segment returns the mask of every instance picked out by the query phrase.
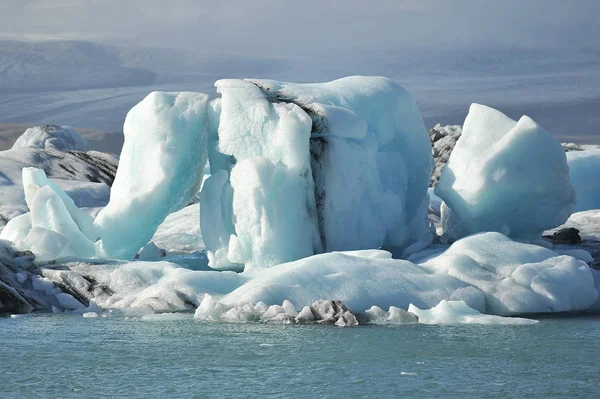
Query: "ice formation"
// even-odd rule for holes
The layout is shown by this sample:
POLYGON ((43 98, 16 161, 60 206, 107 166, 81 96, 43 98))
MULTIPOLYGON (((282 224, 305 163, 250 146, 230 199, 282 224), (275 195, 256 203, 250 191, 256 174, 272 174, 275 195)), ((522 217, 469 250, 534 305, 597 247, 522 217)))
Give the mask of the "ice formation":
POLYGON ((0 238, 12 241, 17 249, 24 250, 30 250, 36 254, 39 260, 50 260, 67 256, 90 257, 95 256, 95 248, 94 243, 97 237, 91 216, 76 206, 72 199, 48 179, 42 170, 34 168, 24 168, 22 177, 26 201, 31 213, 24 214, 11 220, 0 234, 0 238))
POLYGON ((560 225, 567 220, 575 205, 575 192, 571 184, 565 154, 560 144, 548 133, 527 116, 523 116, 517 123, 494 109, 478 104, 472 104, 465 122, 462 134, 455 147, 435 189, 435 193, 446 202, 442 207, 442 224, 444 231, 454 239, 481 231, 497 231, 516 239, 535 242, 544 230, 560 225))
POLYGON ((325 251, 362 249, 383 247, 399 252, 411 246, 411 251, 426 245, 432 237, 426 217, 426 192, 432 168, 431 146, 418 109, 411 95, 391 80, 375 77, 352 77, 322 84, 297 84, 255 80, 222 80, 215 84, 222 96, 212 108, 219 121, 217 132, 208 142, 212 176, 207 180, 201 195, 201 227, 213 268, 238 268, 241 263, 248 269, 271 266, 325 251), (202 209, 209 209, 207 216, 202 209))
POLYGON ((151 239, 156 229, 169 214, 182 208, 199 192, 206 157, 207 116, 208 96, 200 93, 175 93, 153 92, 131 109, 126 118, 124 126, 125 140, 116 176, 111 190, 110 203, 96 216, 95 225, 102 240, 99 245, 100 256, 130 259, 151 239))
MULTIPOLYGON (((28 211, 22 187, 22 169, 26 167, 42 168, 50 179, 61 179, 61 182, 53 181, 70 194, 77 190, 76 185, 85 185, 91 182, 109 185, 113 182, 118 160, 116 156, 92 151, 85 152, 70 150, 61 151, 55 148, 73 148, 69 141, 57 142, 60 137, 55 135, 52 140, 46 141, 53 143, 46 149, 34 146, 19 147, 15 145, 11 150, 0 151, 0 202, 0 228, 10 220, 28 211)), ((83 198, 76 195, 75 202, 80 206, 106 206, 106 200, 95 202, 93 197, 84 194, 83 198)), ((44 126, 39 126, 37 131, 44 131, 44 126)), ((17 141, 27 142, 31 137, 17 141)), ((108 192, 108 187, 104 187, 108 192)))
POLYGON ((483 314, 474 309, 470 308, 464 301, 447 301, 443 300, 433 308, 425 310, 419 308, 411 304, 408 309, 409 312, 418 316, 419 323, 426 324, 502 324, 521 325, 536 324, 537 320, 513 317, 504 317, 500 316, 483 314))
POLYGON ((77 133, 73 128, 66 126, 44 125, 46 126, 37 126, 27 129, 16 141, 12 148, 14 149, 23 148, 34 148, 47 150, 51 149, 63 151, 71 150, 80 151, 87 151, 87 141, 77 133))
MULTIPOLYGON (((105 183, 77 183, 48 179, 42 170, 25 168, 22 179, 28 213, 10 220, 0 237, 14 242, 17 249, 34 251, 39 262, 62 258, 63 267, 32 269, 33 256, 0 247, 0 292, 27 312, 41 307, 93 317, 110 308, 133 314, 168 312, 163 316, 145 316, 149 320, 168 320, 182 317, 175 312, 195 310, 196 319, 230 322, 317 323, 350 326, 365 322, 379 324, 450 323, 530 323, 491 316, 574 311, 599 308, 600 273, 587 266, 596 260, 595 253, 556 247, 556 251, 512 240, 535 240, 543 230, 564 223, 576 203, 563 149, 527 116, 516 123, 493 109, 474 104, 435 193, 441 197, 428 201, 427 189, 432 167, 431 146, 413 98, 399 86, 385 78, 352 77, 321 84, 296 84, 254 80, 221 80, 215 84, 222 97, 209 103, 207 95, 192 93, 153 93, 129 112, 125 124, 125 143, 108 205, 94 219, 81 206, 105 206, 108 187, 105 183), (455 241, 452 245, 438 243, 422 251, 432 237, 426 214, 428 205, 455 241), (208 157, 212 173, 202 186, 199 204, 185 206, 196 201, 208 157), (64 259, 108 256, 124 260, 102 260, 64 259), (4 268, 4 252, 11 254, 11 269, 4 268), (392 254, 413 255, 403 260, 392 258, 392 254), (242 273, 209 269, 208 260, 213 268, 238 270, 242 273)), ((583 202, 594 198, 595 177, 590 154, 569 156, 572 178, 583 202)), ((576 214, 566 223, 583 227, 582 238, 598 240, 597 211, 576 214)), ((20 151, 33 153, 56 143, 39 135, 22 139, 39 149, 18 147, 20 151)))
POLYGON ((577 194, 577 203, 575 207, 575 212, 590 210, 595 209, 600 209, 600 149, 581 151, 571 151, 566 154, 569 167, 571 180, 577 194))
POLYGON ((595 302, 598 296, 589 267, 583 262, 569 256, 560 256, 552 251, 538 246, 516 242, 498 233, 483 233, 459 240, 443 253, 417 264, 404 260, 396 260, 384 251, 361 251, 346 253, 327 253, 262 270, 244 273, 249 281, 220 300, 227 305, 263 302, 267 304, 281 303, 286 298, 301 307, 327 296, 344 302, 354 311, 363 312, 374 305, 384 308, 394 306, 405 309, 412 303, 421 308, 431 308, 443 300, 462 300, 477 311, 502 315, 583 310, 595 302))

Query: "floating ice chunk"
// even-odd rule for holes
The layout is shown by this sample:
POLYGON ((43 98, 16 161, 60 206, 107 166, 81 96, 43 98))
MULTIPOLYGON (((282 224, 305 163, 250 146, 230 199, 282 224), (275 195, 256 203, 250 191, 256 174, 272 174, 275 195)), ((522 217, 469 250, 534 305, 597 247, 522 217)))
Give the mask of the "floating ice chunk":
POLYGON ((66 256, 73 256, 89 258, 95 256, 95 246, 90 237, 94 237, 94 229, 91 223, 91 217, 75 206, 72 200, 58 188, 48 181, 43 171, 32 168, 24 168, 23 173, 23 179, 26 189, 26 199, 31 212, 6 226, 1 236, 14 240, 16 248, 23 250, 31 250, 36 256, 38 260, 51 260, 66 256), (35 185, 34 181, 40 183, 35 185))
POLYGON ((246 305, 232 307, 221 316, 221 320, 225 322, 232 323, 243 323, 256 322, 260 321, 261 314, 250 304, 244 304, 246 305))
POLYGON ((442 224, 446 232, 456 239, 466 235, 484 231, 498 231, 516 239, 531 241, 536 240, 544 230, 560 225, 566 221, 575 206, 575 192, 571 184, 565 154, 560 144, 548 133, 527 116, 523 116, 517 123, 494 109, 478 104, 472 104, 463 127, 463 132, 455 147, 435 189, 435 194, 442 198, 449 209, 442 208, 442 224))
POLYGON ((71 295, 67 293, 60 293, 56 295, 56 298, 59 304, 64 308, 68 310, 75 310, 79 309, 84 308, 84 305, 82 304, 76 299, 71 295))
POLYGON ((14 149, 21 148, 37 148, 45 150, 52 149, 64 151, 70 150, 83 151, 87 150, 87 141, 82 137, 72 128, 68 126, 45 125, 32 127, 26 130, 16 141, 12 148, 14 149))
POLYGON ((511 317, 506 317, 482 314, 474 309, 470 308, 467 304, 462 301, 447 301, 443 300, 435 307, 427 310, 423 310, 411 304, 407 311, 418 316, 419 323, 426 324, 493 324, 526 325, 535 324, 539 321, 530 319, 511 317))
POLYGON ((302 324, 306 324, 311 323, 315 321, 315 317, 312 311, 310 306, 304 306, 301 311, 300 311, 296 317, 296 322, 302 324))
POLYGON ((234 264, 245 263, 248 271, 255 267, 267 267, 326 251, 365 249, 383 247, 400 252, 414 243, 413 251, 426 245, 432 237, 427 218, 427 188, 432 167, 431 145, 416 104, 410 94, 389 79, 376 77, 351 77, 327 83, 302 85, 260 80, 222 80, 215 83, 221 99, 213 103, 213 120, 218 115, 218 135, 212 126, 209 153, 212 175, 207 181, 201 196, 201 208, 201 225, 212 268, 229 268, 234 264))
POLYGON ((84 318, 97 318, 99 317, 98 313, 94 312, 86 312, 82 314, 83 319, 84 318))
POLYGON ((9 240, 15 243, 16 247, 23 250, 30 250, 36 254, 39 260, 51 260, 61 255, 65 256, 72 255, 86 257, 94 256, 93 243, 97 236, 93 224, 93 220, 89 214, 78 208, 69 196, 47 178, 43 170, 28 167, 22 169, 22 178, 26 202, 31 212, 20 216, 10 221, 0 234, 0 238, 9 240), (69 250, 64 251, 68 246, 69 250))
POLYGON ((129 111, 124 124, 125 140, 109 203, 97 216, 95 224, 102 239, 100 251, 104 256, 131 259, 152 237, 157 228, 169 214, 184 207, 199 191, 207 157, 206 153, 207 117, 208 96, 200 93, 175 93, 153 92, 129 111))
POLYGON ((571 180, 577 194, 577 203, 574 212, 596 209, 600 209, 600 149, 591 149, 583 151, 573 151, 566 153, 567 160, 569 167, 571 180))
POLYGON ((75 223, 81 232, 90 240, 95 241, 98 236, 93 224, 93 220, 91 216, 83 210, 78 208, 72 198, 68 196, 65 192, 47 178, 44 171, 36 168, 29 167, 22 170, 22 178, 26 202, 31 211, 32 208, 32 202, 40 189, 47 186, 60 198, 69 213, 71 218, 75 223))
MULTIPOLYGON (((585 310, 598 298, 598 292, 594 287, 592 274, 586 263, 569 256, 560 255, 548 249, 534 245, 515 242, 499 233, 490 232, 470 236, 457 241, 445 252, 420 265, 436 274, 448 274, 477 289, 467 296, 476 303, 485 303, 485 309, 478 308, 487 313, 502 315, 585 310), (476 294, 483 293, 485 300, 476 294)), ((458 290, 452 299, 462 299, 473 307, 468 300, 457 296, 458 290)))
POLYGON ((364 312, 364 315, 368 324, 392 324, 397 325, 416 324, 419 319, 415 314, 391 305, 389 311, 385 311, 377 306, 373 306, 364 312))
POLYGON ((226 306, 217 301, 216 302, 210 294, 206 294, 203 299, 199 306, 195 311, 194 318, 201 320, 210 321, 219 321, 224 313, 229 309, 226 306))

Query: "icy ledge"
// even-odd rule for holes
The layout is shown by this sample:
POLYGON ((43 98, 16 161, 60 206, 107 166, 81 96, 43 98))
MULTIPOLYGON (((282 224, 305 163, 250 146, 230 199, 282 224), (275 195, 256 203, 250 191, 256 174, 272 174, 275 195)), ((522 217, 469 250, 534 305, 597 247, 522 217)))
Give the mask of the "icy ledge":
MULTIPOLYGON (((322 254, 266 269, 260 269, 241 273, 191 270, 169 262, 115 262, 94 264, 75 262, 57 266, 50 265, 38 270, 42 277, 23 271, 15 287, 29 287, 33 284, 34 291, 39 289, 58 310, 69 310, 73 305, 57 301, 56 294, 65 292, 81 303, 80 309, 92 307, 144 314, 195 310, 201 318, 207 315, 222 321, 231 321, 247 313, 259 321, 270 306, 279 305, 290 318, 295 316, 287 302, 293 303, 298 313, 325 298, 332 298, 345 304, 360 322, 358 314, 371 312, 381 320, 393 321, 412 305, 420 309, 434 308, 442 301, 462 301, 471 308, 481 313, 506 316, 542 313, 582 311, 597 308, 599 276, 582 261, 538 246, 516 242, 498 233, 483 233, 459 240, 446 250, 433 248, 418 254, 413 261, 391 259, 387 251, 373 250, 322 254), (381 313, 381 309, 387 309, 388 314, 381 313)), ((279 308, 274 307, 269 315, 279 308)))

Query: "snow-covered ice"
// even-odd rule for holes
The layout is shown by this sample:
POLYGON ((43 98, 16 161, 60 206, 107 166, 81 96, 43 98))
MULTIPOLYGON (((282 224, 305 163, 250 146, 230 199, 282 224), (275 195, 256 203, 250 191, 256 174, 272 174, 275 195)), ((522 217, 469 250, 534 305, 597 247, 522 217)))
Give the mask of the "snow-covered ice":
POLYGON ((36 126, 28 129, 17 139, 12 148, 14 149, 25 148, 33 148, 46 150, 51 149, 64 151, 68 150, 83 151, 87 151, 87 142, 73 128, 66 126, 45 125, 43 126, 36 126))
POLYGON ((528 241, 536 241, 543 231, 561 224, 567 220, 575 205, 575 192, 570 181, 569 170, 563 148, 552 136, 526 115, 516 122, 494 109, 478 104, 472 104, 464 124, 462 134, 455 146, 434 193, 445 201, 441 211, 443 231, 454 239, 478 232, 489 231, 501 232, 513 238, 528 241))
POLYGON ((99 245, 99 255, 130 260, 151 239, 156 229, 169 214, 186 206, 199 191, 206 161, 207 110, 208 96, 200 93, 175 93, 153 92, 131 109, 126 118, 124 126, 125 140, 116 176, 111 190, 110 203, 96 216, 95 223, 102 241, 99 245))
MULTIPOLYGON (((87 152, 70 150, 63 151, 55 148, 82 148, 74 145, 69 139, 84 141, 81 137, 76 138, 60 135, 52 135, 51 140, 47 140, 38 146, 16 146, 9 150, 0 152, 0 169, 2 173, 0 177, 0 228, 10 220, 28 211, 22 186, 22 169, 28 167, 43 169, 56 185, 64 189, 69 195, 74 194, 75 203, 80 207, 103 206, 107 203, 108 187, 112 182, 117 168, 117 156, 91 151, 87 152), (94 183, 98 185, 92 189, 94 183)), ((46 127, 37 127, 38 131, 43 132, 46 127)), ((76 132, 70 131, 71 135, 76 136, 76 132)), ((27 143, 31 136, 22 142, 27 143)))

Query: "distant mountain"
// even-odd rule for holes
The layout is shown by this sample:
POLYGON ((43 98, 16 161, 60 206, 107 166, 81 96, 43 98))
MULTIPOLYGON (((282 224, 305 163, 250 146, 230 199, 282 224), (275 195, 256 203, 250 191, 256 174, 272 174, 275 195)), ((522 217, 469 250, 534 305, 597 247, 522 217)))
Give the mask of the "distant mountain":
POLYGON ((153 84, 157 76, 151 71, 141 68, 130 67, 122 65, 118 55, 110 52, 105 46, 83 41, 48 41, 42 42, 0 41, 0 93, 15 93, 98 88, 133 86, 153 84))
MULTIPOLYGON (((318 58, 281 58, 267 49, 254 57, 207 53, 199 42, 198 48, 190 50, 120 46, 80 41, 50 41, 42 42, 0 41, 0 123, 49 124, 80 126, 107 132, 121 131, 127 111, 152 91, 196 91, 215 96, 214 83, 217 79, 247 77, 299 82, 324 82, 351 75, 377 75, 392 78, 414 94, 427 127, 438 124, 462 124, 470 104, 475 102, 495 107, 515 120, 526 113, 560 140, 584 143, 599 143, 600 107, 600 50, 595 48, 546 49, 512 48, 424 49, 376 51, 365 48, 343 54, 322 55, 318 58)), ((101 147, 105 151, 115 151, 110 147, 101 147)))

